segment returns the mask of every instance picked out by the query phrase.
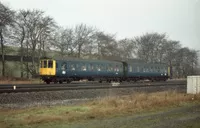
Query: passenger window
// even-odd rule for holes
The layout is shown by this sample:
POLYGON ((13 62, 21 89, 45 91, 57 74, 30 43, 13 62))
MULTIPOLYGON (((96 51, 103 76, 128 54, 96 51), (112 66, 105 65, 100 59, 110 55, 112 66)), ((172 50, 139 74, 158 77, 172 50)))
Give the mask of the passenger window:
POLYGON ((105 71, 105 65, 101 64, 102 71, 105 71))
POLYGON ((110 65, 106 64, 106 71, 109 71, 109 66, 110 65))
POLYGON ((130 64, 129 68, 129 72, 132 72, 132 66, 130 64))
POLYGON ((53 68, 53 62, 54 61, 50 60, 48 62, 48 68, 53 68))
POLYGON ((75 69, 75 65, 73 64, 71 64, 71 70, 74 71, 75 69))
POLYGON ((123 66, 121 65, 120 64, 120 69, 118 70, 122 71, 123 66))
POLYGON ((95 64, 93 64, 93 71, 96 71, 97 69, 97 65, 95 64))
POLYGON ((153 67, 153 72, 155 72, 155 67, 153 67))
POLYGON ((148 72, 148 67, 145 67, 145 72, 148 72))
POLYGON ((81 69, 82 71, 86 71, 86 65, 84 64, 82 64, 81 69))
POLYGON ((143 70, 143 72, 146 72, 146 67, 144 67, 143 70))
POLYGON ((115 67, 115 71, 119 72, 117 71, 119 71, 119 66, 117 64, 115 67))
POLYGON ((140 69, 138 65, 137 68, 137 72, 140 72, 140 69))
POLYGON ((97 71, 101 71, 100 66, 101 65, 97 65, 97 71))
POLYGON ((109 63, 108 67, 108 71, 111 71, 111 65, 109 63))
POLYGON ((92 64, 90 64, 91 68, 91 71, 95 70, 94 69, 94 65, 92 64))
POLYGON ((106 64, 106 69, 107 71, 111 71, 111 65, 109 63, 107 66, 106 64))
POLYGON ((62 71, 63 70, 66 70, 67 65, 65 64, 67 63, 63 63, 61 66, 62 71))
POLYGON ((88 71, 91 71, 91 64, 88 64, 88 71))
POLYGON ((115 66, 111 65, 110 66, 110 71, 113 71, 113 67, 115 66))
POLYGON ((136 69, 134 65, 133 68, 133 72, 136 72, 136 69))
POLYGON ((104 69, 104 65, 102 63, 100 66, 101 71, 105 70, 104 69))
POLYGON ((74 64, 76 65, 75 69, 76 67, 76 70, 80 70, 80 67, 78 63, 74 64))

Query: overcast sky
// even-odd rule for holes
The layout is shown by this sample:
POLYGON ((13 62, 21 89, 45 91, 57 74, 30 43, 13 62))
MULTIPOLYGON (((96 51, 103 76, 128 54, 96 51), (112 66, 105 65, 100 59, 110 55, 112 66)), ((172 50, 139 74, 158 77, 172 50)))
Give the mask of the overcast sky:
POLYGON ((200 0, 0 0, 4 2, 3 3, 16 10, 19 9, 40 9, 46 12, 46 14, 54 18, 57 23, 62 26, 75 26, 76 24, 83 23, 94 26, 99 29, 109 33, 117 34, 117 39, 129 37, 139 36, 148 32, 167 33, 170 39, 177 40, 181 41, 181 44, 185 47, 194 48, 192 49, 200 50, 200 0))

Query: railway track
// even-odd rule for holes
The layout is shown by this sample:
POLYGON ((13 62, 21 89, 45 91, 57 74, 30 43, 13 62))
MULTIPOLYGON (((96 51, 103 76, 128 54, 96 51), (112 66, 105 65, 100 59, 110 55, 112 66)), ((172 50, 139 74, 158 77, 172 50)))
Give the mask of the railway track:
POLYGON ((186 86, 186 81, 169 81, 167 82, 148 82, 140 83, 142 82, 130 83, 120 83, 122 84, 116 83, 109 83, 111 84, 105 83, 94 83, 96 84, 89 82, 76 83, 66 84, 52 84, 48 85, 44 84, 25 85, 16 85, 12 84, 0 85, 0 93, 9 93, 28 92, 35 92, 48 91, 52 91, 71 90, 77 90, 96 89, 103 89, 122 88, 135 88, 156 87, 169 86, 167 87, 173 86, 171 87, 178 86, 186 86))

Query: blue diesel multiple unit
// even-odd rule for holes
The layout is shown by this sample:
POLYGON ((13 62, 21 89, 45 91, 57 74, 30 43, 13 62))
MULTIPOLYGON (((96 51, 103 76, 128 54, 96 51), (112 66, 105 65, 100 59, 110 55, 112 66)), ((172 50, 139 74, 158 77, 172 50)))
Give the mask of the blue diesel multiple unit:
POLYGON ((141 62, 127 61, 122 62, 118 61, 100 60, 94 60, 72 59, 60 60, 54 59, 41 59, 40 64, 40 69, 39 73, 43 81, 47 83, 48 84, 51 82, 57 83, 57 82, 61 83, 65 82, 69 83, 76 80, 86 79, 90 81, 94 81, 98 80, 100 82, 105 81, 109 82, 114 81, 120 81, 118 82, 127 81, 135 81, 148 79, 149 80, 155 81, 164 80, 164 81, 168 79, 170 72, 169 68, 164 64, 150 64, 141 62))

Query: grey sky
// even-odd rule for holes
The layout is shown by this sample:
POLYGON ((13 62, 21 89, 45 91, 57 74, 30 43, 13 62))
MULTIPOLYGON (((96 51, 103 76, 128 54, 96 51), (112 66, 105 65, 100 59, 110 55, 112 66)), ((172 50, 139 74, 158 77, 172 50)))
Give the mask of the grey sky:
POLYGON ((200 50, 200 0, 2 0, 4 4, 8 5, 12 8, 17 9, 40 9, 46 12, 46 14, 52 16, 60 26, 73 26, 79 23, 85 23, 94 26, 99 29, 109 33, 117 33, 117 39, 121 39, 126 37, 130 37, 139 36, 147 32, 157 32, 162 33, 166 32, 170 39, 182 41, 181 42, 182 45, 193 49, 200 50))

